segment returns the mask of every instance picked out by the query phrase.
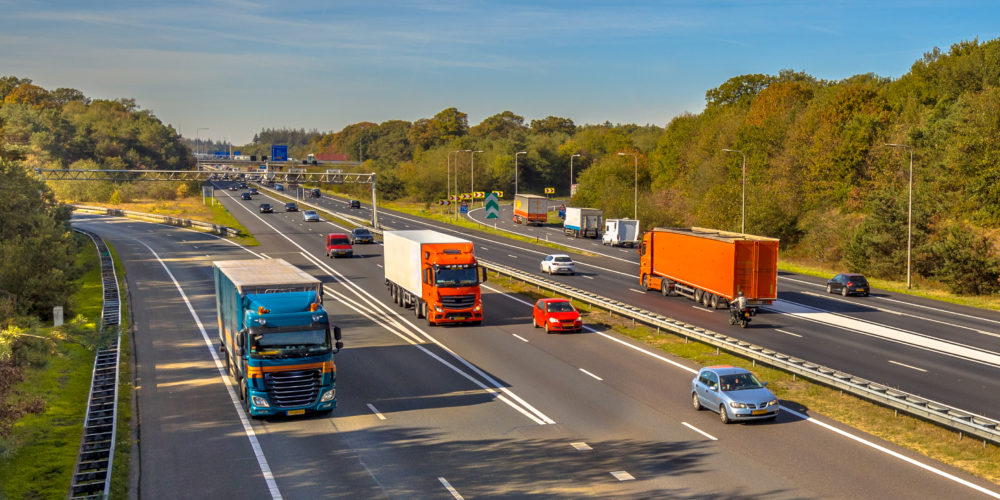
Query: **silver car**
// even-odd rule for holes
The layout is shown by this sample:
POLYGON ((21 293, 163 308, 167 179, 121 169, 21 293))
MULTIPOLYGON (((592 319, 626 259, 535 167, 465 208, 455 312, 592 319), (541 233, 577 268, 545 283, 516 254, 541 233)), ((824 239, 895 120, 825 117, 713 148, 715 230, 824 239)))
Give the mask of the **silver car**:
POLYGON ((303 211, 303 220, 307 222, 313 221, 317 222, 321 220, 317 212, 313 210, 307 210, 303 211))
POLYGON ((568 255, 562 254, 546 255, 541 262, 540 268, 542 272, 551 274, 564 273, 572 275, 575 274, 575 263, 568 255))
POLYGON ((726 424, 736 421, 760 420, 765 419, 773 420, 778 416, 780 405, 776 396, 748 370, 727 365, 703 367, 692 381, 691 397, 693 406, 697 411, 706 408, 718 412, 722 422, 726 424))

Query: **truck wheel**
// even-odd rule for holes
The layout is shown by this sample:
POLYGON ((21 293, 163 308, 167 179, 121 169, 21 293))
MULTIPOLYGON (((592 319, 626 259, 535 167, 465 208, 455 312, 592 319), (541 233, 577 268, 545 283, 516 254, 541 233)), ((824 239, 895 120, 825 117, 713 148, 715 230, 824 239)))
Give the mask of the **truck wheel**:
POLYGON ((713 294, 710 300, 710 308, 714 310, 718 308, 719 302, 719 298, 718 296, 713 294))
POLYGON ((661 280, 660 292, 663 297, 666 297, 670 295, 669 288, 670 286, 667 280, 663 279, 665 280, 661 280))
POLYGON ((695 302, 701 303, 702 301, 704 292, 700 289, 696 289, 694 293, 694 298, 695 302))
POLYGON ((424 316, 422 313, 422 302, 418 299, 413 305, 414 313, 416 318, 421 320, 424 316))
POLYGON ((641 279, 641 286, 642 286, 644 290, 649 288, 648 287, 648 276, 644 274, 641 279))

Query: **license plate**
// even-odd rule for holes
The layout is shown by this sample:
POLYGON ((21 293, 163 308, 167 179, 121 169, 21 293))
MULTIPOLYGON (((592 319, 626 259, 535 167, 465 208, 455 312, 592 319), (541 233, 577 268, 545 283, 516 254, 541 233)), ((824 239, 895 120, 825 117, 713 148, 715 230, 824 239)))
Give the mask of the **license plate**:
POLYGON ((752 413, 752 415, 762 415, 767 413, 767 410, 753 410, 752 413))
POLYGON ((865 289, 859 288, 855 290, 858 292, 863 292, 864 290, 865 289))
POLYGON ((287 415, 291 416, 294 415, 301 415, 305 414, 305 410, 303 409, 300 409, 296 410, 291 410, 287 411, 287 415))
POLYGON ((454 316, 454 319, 457 320, 465 320, 466 318, 466 316, 454 316))

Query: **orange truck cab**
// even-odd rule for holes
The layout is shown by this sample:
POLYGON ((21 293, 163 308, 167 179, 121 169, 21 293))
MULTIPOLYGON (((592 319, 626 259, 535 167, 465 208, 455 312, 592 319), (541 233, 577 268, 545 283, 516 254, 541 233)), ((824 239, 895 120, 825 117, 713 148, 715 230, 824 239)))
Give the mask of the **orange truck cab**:
POLYGON ((639 283, 646 289, 658 290, 665 296, 682 294, 710 308, 727 307, 740 291, 748 300, 748 305, 755 313, 757 306, 771 304, 777 297, 777 281, 778 239, 695 227, 691 228, 655 228, 645 233, 638 248, 640 259, 639 283))
POLYGON ((384 231, 383 236, 385 282, 394 303, 405 308, 413 308, 416 318, 426 318, 429 325, 467 323, 479 325, 484 317, 479 283, 486 281, 485 268, 480 268, 476 259, 472 242, 432 230, 407 230, 403 231, 384 231))
POLYGON ((348 235, 344 233, 328 233, 326 241, 326 255, 331 258, 338 257, 353 257, 353 248, 350 242, 348 235))

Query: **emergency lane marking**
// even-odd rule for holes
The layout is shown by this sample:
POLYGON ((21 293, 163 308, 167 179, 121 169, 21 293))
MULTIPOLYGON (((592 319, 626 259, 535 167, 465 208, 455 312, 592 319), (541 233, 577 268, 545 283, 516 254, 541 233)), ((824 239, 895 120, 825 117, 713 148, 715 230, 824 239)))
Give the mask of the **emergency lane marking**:
POLYGON ((596 279, 592 277, 587 275, 582 276, 587 279, 592 279, 590 280, 596 279))
POLYGON ((454 498, 457 500, 463 500, 462 495, 454 488, 450 484, 444 477, 438 477, 439 482, 440 482, 452 496, 454 498))
POLYGON ((227 371, 220 360, 217 352, 194 308, 183 289, 166 264, 154 250, 143 241, 138 242, 146 247, 163 268, 174 284, 197 326, 220 375, 227 391, 236 410, 248 439, 257 462, 269 491, 273 499, 278 500, 283 498, 255 433, 229 378, 227 371))
POLYGON ((629 290, 633 292, 645 294, 647 292, 639 290, 633 288, 629 288, 629 290))
MULTIPOLYGON (((1000 334, 982 331, 977 328, 964 325, 951 323, 941 320, 911 314, 875 306, 865 305, 868 307, 883 312, 901 316, 905 316, 929 322, 938 323, 949 327, 965 329, 979 333, 995 337, 1000 337, 1000 334)), ((826 297, 825 294, 807 292, 804 294, 814 296, 827 298, 827 299, 854 305, 858 304, 861 302, 833 297, 826 297)))
POLYGON ((375 416, 376 416, 381 420, 386 420, 386 417, 377 410, 373 405, 369 403, 367 406, 372 412, 375 416))
POLYGON ((895 361, 891 360, 888 360, 889 363, 914 370, 926 373, 928 370, 920 368, 910 365, 895 361))
POLYGON ((579 451, 588 451, 593 449, 585 442, 572 442, 574 443, 570 443, 572 447, 579 451))
POLYGON ((694 431, 702 435, 711 440, 716 441, 719 439, 705 432, 686 422, 680 422, 685 426, 694 431))
POLYGON ((579 368, 580 371, 589 376, 599 381, 603 381, 603 379, 596 375, 582 368, 579 368))
POLYGON ((774 331, 784 334, 800 338, 804 337, 803 336, 795 333, 790 332, 780 329, 774 329, 774 331))
POLYGON ((530 341, 516 334, 511 334, 516 338, 517 338, 522 341, 527 343, 530 341))
POLYGON ((635 478, 630 474, 626 471, 613 471, 609 473, 614 477, 620 481, 625 481, 634 480, 635 478))

